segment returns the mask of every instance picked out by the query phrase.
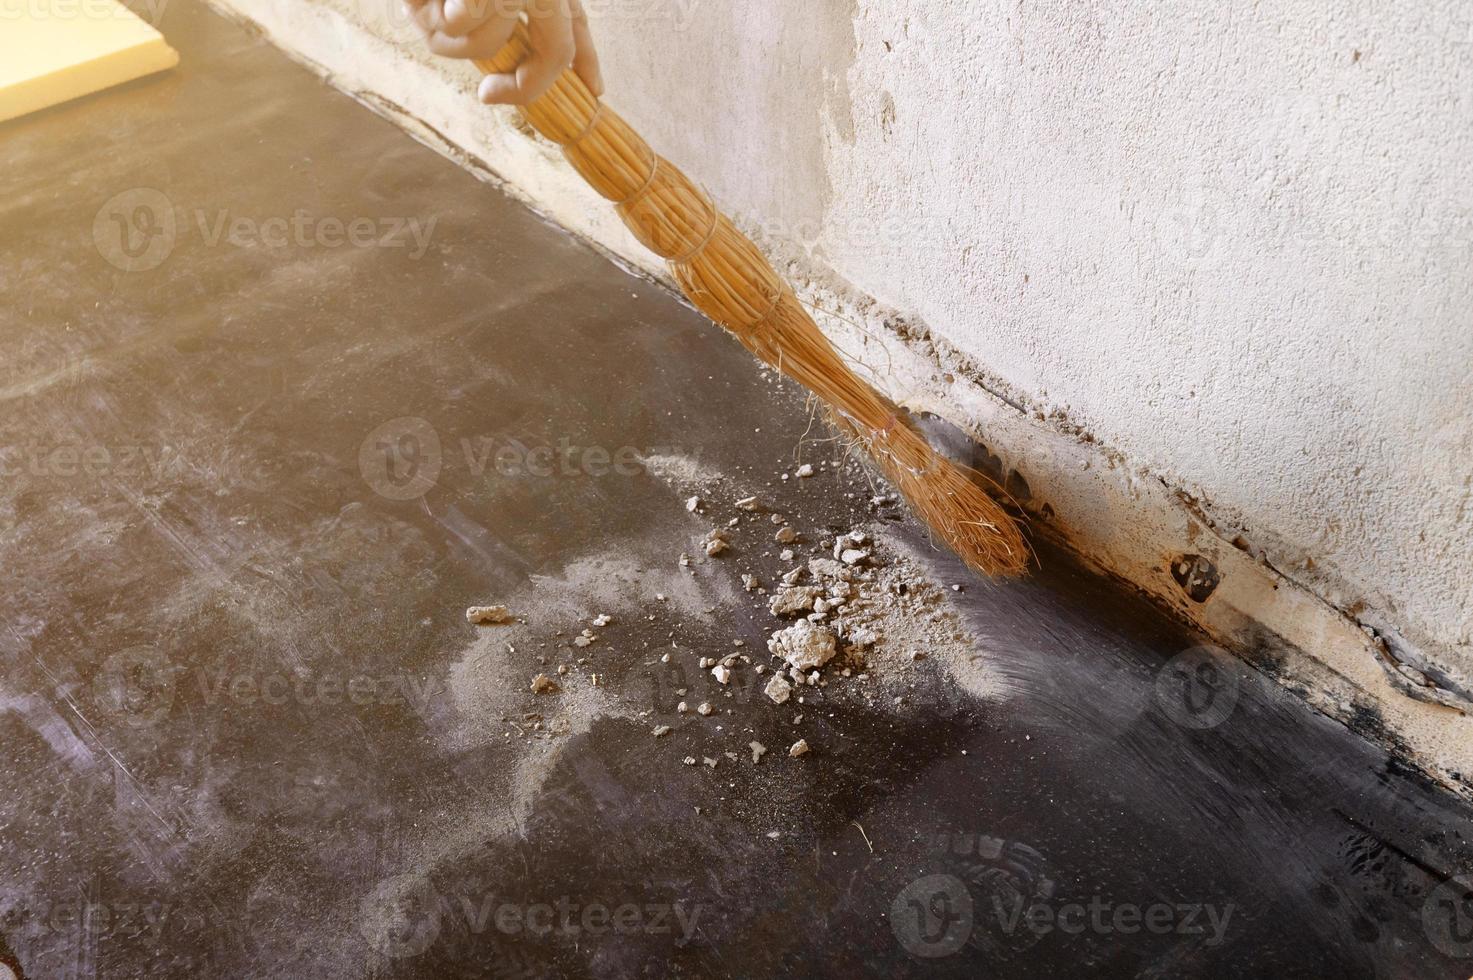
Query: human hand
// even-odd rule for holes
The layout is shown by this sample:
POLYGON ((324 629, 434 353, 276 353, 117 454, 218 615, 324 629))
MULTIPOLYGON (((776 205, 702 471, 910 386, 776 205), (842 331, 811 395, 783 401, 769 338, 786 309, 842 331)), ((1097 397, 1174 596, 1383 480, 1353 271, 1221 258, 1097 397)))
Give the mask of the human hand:
POLYGON ((449 58, 488 60, 498 53, 511 38, 524 11, 527 15, 531 53, 512 73, 487 75, 480 83, 478 97, 487 104, 527 105, 545 93, 565 69, 571 66, 595 95, 603 94, 603 83, 588 21, 580 0, 405 0, 409 13, 426 38, 431 52, 449 58))

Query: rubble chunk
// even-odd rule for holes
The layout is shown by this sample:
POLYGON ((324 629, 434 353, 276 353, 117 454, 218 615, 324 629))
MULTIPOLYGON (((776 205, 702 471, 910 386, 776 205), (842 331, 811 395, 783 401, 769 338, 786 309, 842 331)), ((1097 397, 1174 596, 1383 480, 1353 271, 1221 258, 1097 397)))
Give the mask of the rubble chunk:
POLYGON ((805 739, 800 739, 789 748, 789 757, 796 758, 806 754, 810 751, 809 746, 805 739))
POLYGON ((652 730, 652 735, 657 738, 667 735, 672 730, 670 725, 659 725, 652 730))
POLYGON ((539 674, 532 679, 530 687, 532 693, 539 695, 557 693, 560 689, 559 685, 551 678, 544 674, 539 674))
POLYGON ((798 533, 792 526, 783 526, 774 534, 774 540, 780 544, 790 544, 796 541, 798 537, 798 533))
POLYGON ((805 669, 820 667, 834 657, 837 651, 835 635, 828 628, 803 620, 792 626, 774 633, 768 640, 769 651, 786 661, 796 669, 805 669))
POLYGON ((764 692, 775 704, 784 704, 791 696, 792 686, 779 674, 775 674, 764 688, 764 692))
POLYGON ((752 753, 752 760, 755 765, 767 751, 767 748, 759 742, 752 741, 748 743, 752 753))
POLYGON ((823 594, 821 588, 810 586, 790 586, 772 596, 769 603, 769 611, 774 616, 791 616, 814 608, 815 601, 823 594))
POLYGON ((697 708, 698 713, 703 716, 710 716, 713 712, 713 706, 708 702, 702 702, 697 708))
POLYGON ((760 506, 759 500, 757 496, 751 496, 737 501, 736 505, 739 509, 750 512, 758 510, 760 506))
POLYGON ((476 625, 501 625, 513 622, 514 618, 506 606, 499 605, 494 606, 479 606, 471 607, 466 610, 466 618, 469 623, 476 625))

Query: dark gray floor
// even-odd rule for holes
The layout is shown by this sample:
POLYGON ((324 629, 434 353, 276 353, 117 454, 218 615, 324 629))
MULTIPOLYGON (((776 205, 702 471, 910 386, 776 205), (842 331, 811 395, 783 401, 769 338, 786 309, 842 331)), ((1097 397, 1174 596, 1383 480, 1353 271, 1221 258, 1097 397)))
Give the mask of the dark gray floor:
POLYGON ((1182 675, 1178 655, 1200 642, 1137 599, 1052 553, 1031 581, 991 586, 936 555, 938 580, 970 583, 955 599, 1011 695, 976 701, 924 661, 904 706, 837 683, 811 694, 798 730, 749 683, 720 704, 730 742, 785 747, 799 730, 818 747, 810 759, 684 767, 681 757, 710 750, 710 729, 674 712, 675 688, 707 685, 688 669, 695 655, 760 647, 766 623, 735 582, 738 567, 779 568, 774 558, 675 566, 697 530, 679 487, 638 464, 606 472, 599 452, 696 459, 731 489, 758 489, 802 526, 844 528, 865 510, 863 485, 833 477, 768 486, 809 425, 800 394, 768 383, 738 347, 656 288, 634 280, 214 15, 176 3, 163 25, 184 56, 178 72, 2 126, 0 312, 0 564, 0 961, 22 977, 817 976, 1467 977, 1473 970, 1473 906, 1448 879, 1473 869, 1467 809, 1410 777, 1381 752, 1234 665, 1182 675), (561 697, 534 699, 528 677, 601 605, 617 615, 561 697), (513 651, 463 622, 464 606, 509 598, 536 615, 513 651), (341 246, 324 217, 369 219, 386 244, 341 246), (552 477, 519 470, 522 450, 552 447, 552 477), (568 735, 506 737, 532 711, 568 735), (397 219, 434 222, 424 254, 397 219), (513 464, 485 463, 484 448, 510 446, 513 464))

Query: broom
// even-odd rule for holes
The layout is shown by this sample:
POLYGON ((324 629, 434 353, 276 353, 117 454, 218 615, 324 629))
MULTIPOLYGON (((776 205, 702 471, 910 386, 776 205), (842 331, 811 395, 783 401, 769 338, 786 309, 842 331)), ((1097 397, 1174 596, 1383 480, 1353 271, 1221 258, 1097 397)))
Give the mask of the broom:
MULTIPOLYGON (((528 125, 560 147, 574 168, 601 196, 615 203, 619 215, 638 240, 669 263, 674 276, 691 302, 764 362, 805 386, 827 404, 834 425, 863 448, 926 524, 969 566, 987 575, 1018 575, 1028 566, 1029 552, 1021 531, 1005 509, 978 485, 985 477, 936 453, 898 405, 861 380, 840 358, 790 288, 756 248, 688 177, 653 150, 624 120, 595 97, 574 71, 568 68, 546 93, 521 110, 528 125)), ((512 73, 531 51, 524 23, 494 58, 475 62, 487 74, 512 73)))

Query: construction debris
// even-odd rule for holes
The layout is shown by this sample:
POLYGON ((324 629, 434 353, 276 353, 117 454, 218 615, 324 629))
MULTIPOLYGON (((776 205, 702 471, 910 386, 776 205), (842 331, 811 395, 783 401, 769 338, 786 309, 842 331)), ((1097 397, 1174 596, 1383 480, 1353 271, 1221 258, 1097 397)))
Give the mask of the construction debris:
POLYGON ((756 741, 752 741, 748 743, 752 754, 752 760, 754 764, 758 763, 761 757, 767 752, 767 748, 761 743, 756 741))
POLYGON ((760 506, 757 496, 751 496, 737 501, 736 505, 739 509, 750 512, 757 511, 760 506))
POLYGON ((792 685, 780 675, 776 674, 769 681, 763 691, 775 704, 783 704, 791 697, 792 685))
POLYGON ((560 690, 559 684, 545 674, 539 674, 532 679, 530 687, 532 693, 538 695, 558 693, 560 690))
POLYGON ((670 725, 659 725, 652 730, 652 735, 657 738, 667 735, 672 730, 670 725))
POLYGON ((824 594, 822 588, 811 586, 798 587, 790 586, 775 594, 769 602, 769 611, 774 616, 791 616, 803 612, 813 610, 815 602, 824 594))
POLYGON ((804 620, 792 626, 774 633, 768 640, 769 651, 787 662, 795 668, 802 670, 820 667, 834 657, 837 651, 836 637, 829 629, 804 620))
POLYGON ((466 620, 473 625, 501 625, 514 622, 514 618, 506 606, 497 605, 495 606, 481 606, 471 607, 466 610, 466 620))
POLYGON ((810 751, 809 746, 805 739, 800 739, 792 745, 789 751, 789 757, 796 758, 806 754, 810 751))
POLYGON ((708 702, 702 702, 697 708, 698 713, 703 716, 710 716, 713 712, 713 706, 708 702))
POLYGON ((785 525, 778 530, 775 534, 774 539, 778 544, 790 544, 795 542, 798 537, 798 533, 793 527, 785 525))

